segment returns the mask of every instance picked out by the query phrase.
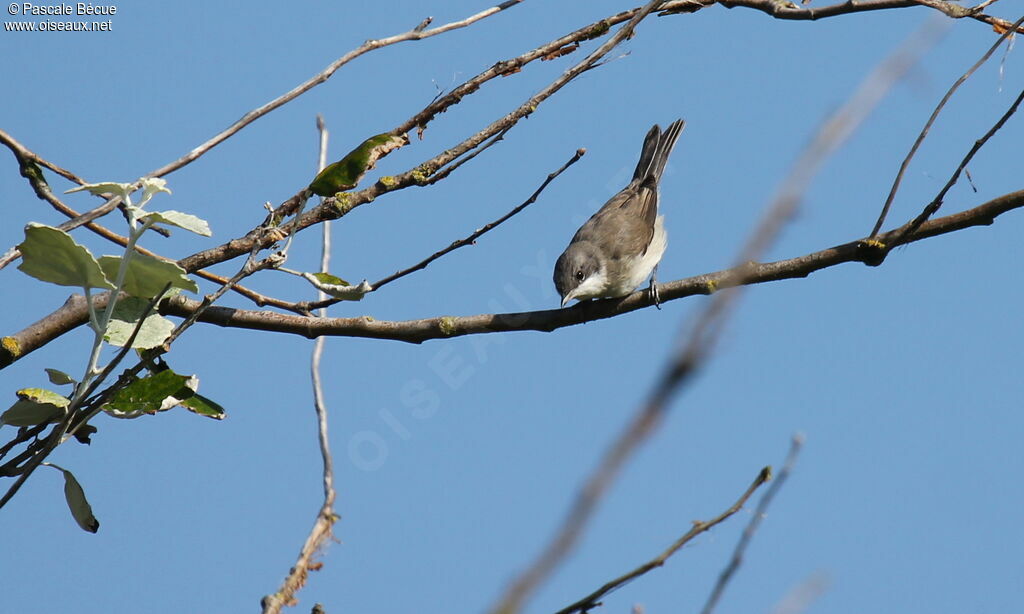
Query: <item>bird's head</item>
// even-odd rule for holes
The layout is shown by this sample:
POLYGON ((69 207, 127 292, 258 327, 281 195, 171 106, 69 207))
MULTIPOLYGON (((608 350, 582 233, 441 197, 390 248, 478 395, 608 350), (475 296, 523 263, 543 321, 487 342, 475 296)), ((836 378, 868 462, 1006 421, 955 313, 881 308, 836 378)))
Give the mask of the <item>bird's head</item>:
POLYGON ((555 266, 553 280, 561 299, 562 308, 573 299, 584 300, 600 296, 607 284, 606 271, 603 261, 596 247, 591 243, 584 241, 572 242, 558 259, 555 266))

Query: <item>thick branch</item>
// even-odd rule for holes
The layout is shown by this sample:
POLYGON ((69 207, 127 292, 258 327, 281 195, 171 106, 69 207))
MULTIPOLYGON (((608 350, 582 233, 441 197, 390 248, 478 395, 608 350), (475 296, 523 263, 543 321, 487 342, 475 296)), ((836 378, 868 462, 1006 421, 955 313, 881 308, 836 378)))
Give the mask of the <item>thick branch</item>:
MULTIPOLYGON (((405 321, 379 321, 368 317, 315 319, 256 311, 214 307, 200 320, 223 326, 292 333, 312 338, 321 335, 362 337, 397 340, 414 343, 473 334, 530 330, 548 332, 564 327, 617 316, 652 305, 645 290, 619 300, 612 299, 582 303, 571 308, 529 312, 434 318, 405 321)), ((876 245, 862 240, 857 240, 795 258, 743 267, 745 285, 805 277, 817 271, 848 262, 874 263, 876 245)), ((1024 206, 1024 189, 995 199, 972 209, 926 222, 911 236, 905 237, 901 243, 889 245, 888 240, 894 238, 901 229, 883 233, 879 238, 888 251, 901 245, 975 226, 991 225, 999 215, 1024 206)), ((706 295, 733 285, 740 273, 739 267, 669 282, 659 286, 663 302, 695 295, 706 295)), ((186 316, 198 302, 178 295, 164 304, 162 314, 186 316)))
MULTIPOLYGON (((624 298, 581 303, 571 308, 529 312, 439 317, 405 321, 380 321, 368 317, 342 318, 311 318, 252 310, 210 307, 199 321, 230 327, 296 334, 311 338, 323 335, 385 339, 415 343, 465 335, 528 330, 550 332, 560 328, 613 317, 651 306, 647 291, 640 291, 624 298)), ((925 222, 913 235, 905 237, 898 243, 889 243, 902 229, 880 234, 878 241, 856 240, 795 258, 743 267, 744 284, 754 284, 806 277, 814 272, 848 262, 878 263, 879 249, 886 253, 899 246, 976 226, 990 226, 997 217, 1009 211, 1024 207, 1024 189, 997 198, 969 210, 925 222)), ((0 369, 5 366, 87 321, 85 298, 74 294, 61 308, 16 334, 0 338, 0 369)), ((741 271, 729 269, 665 283, 659 286, 663 302, 695 295, 706 295, 735 284, 741 271)), ((200 301, 178 296, 164 302, 160 309, 164 315, 189 316, 199 307, 200 301)))

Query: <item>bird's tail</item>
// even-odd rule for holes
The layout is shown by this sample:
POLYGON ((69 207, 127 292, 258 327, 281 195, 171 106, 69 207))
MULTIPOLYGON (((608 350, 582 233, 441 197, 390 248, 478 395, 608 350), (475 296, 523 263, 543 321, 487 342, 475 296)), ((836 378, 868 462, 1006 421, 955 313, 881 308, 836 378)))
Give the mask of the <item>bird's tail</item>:
POLYGON ((634 173, 633 182, 641 183, 646 180, 658 183, 665 168, 669 157, 681 132, 685 126, 685 121, 679 119, 668 126, 663 133, 658 125, 654 125, 647 134, 644 141, 640 158, 634 173))

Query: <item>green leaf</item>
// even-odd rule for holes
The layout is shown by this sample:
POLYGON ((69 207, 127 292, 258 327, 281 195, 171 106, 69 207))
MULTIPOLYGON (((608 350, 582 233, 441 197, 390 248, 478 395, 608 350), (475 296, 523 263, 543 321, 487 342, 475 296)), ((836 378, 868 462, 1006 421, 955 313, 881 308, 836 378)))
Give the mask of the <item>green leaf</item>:
POLYGON ((49 381, 56 385, 73 384, 77 382, 67 374, 59 370, 48 368, 44 369, 48 376, 49 381))
POLYGON ((325 272, 311 273, 317 280, 324 284, 328 284, 344 286, 350 286, 351 284, 347 281, 325 272))
POLYGON ((23 257, 19 270, 42 281, 64 286, 91 288, 113 289, 113 285, 108 281, 99 265, 88 249, 76 243, 69 234, 56 228, 31 222, 25 229, 25 240, 17 246, 23 257))
MULTIPOLYGON (((109 325, 104 334, 104 338, 108 343, 120 347, 124 347, 149 304, 148 300, 128 296, 117 303, 109 325)), ((162 316, 154 309, 149 313, 132 343, 132 348, 139 349, 149 349, 161 345, 168 337, 175 327, 174 323, 162 316)))
POLYGON ((372 286, 365 280, 358 285, 354 286, 343 280, 332 275, 324 273, 304 273, 299 274, 305 279, 311 283, 314 287, 331 296, 343 300, 360 301, 365 294, 373 290, 372 286), (327 277, 341 283, 332 283, 323 280, 327 277))
POLYGON ((197 393, 192 396, 183 400, 180 405, 197 414, 215 419, 220 420, 226 417, 226 412, 222 406, 206 397, 197 393))
POLYGON ((199 235, 208 237, 212 235, 211 229, 206 221, 193 215, 172 210, 158 212, 152 212, 141 216, 141 220, 151 220, 155 223, 165 224, 175 226, 189 231, 199 235))
POLYGON ((369 138, 340 160, 325 167, 309 185, 309 189, 315 194, 326 197, 332 196, 337 192, 353 189, 367 172, 374 167, 377 161, 392 151, 408 143, 408 139, 405 135, 399 136, 394 136, 388 133, 384 133, 369 138))
MULTIPOLYGON (((154 298, 169 282, 172 288, 178 288, 198 293, 198 287, 195 282, 190 279, 182 268, 175 263, 162 260, 143 254, 133 254, 130 259, 126 273, 122 290, 133 296, 145 298, 154 298)), ((122 257, 106 255, 99 258, 99 265, 109 279, 116 279, 122 257)))
POLYGON ((84 530, 91 533, 97 533, 99 526, 99 522, 94 516, 90 505, 80 484, 71 472, 51 463, 45 463, 63 473, 65 482, 64 487, 64 493, 69 508, 77 524, 84 530))
POLYGON ((38 425, 54 421, 64 413, 62 408, 48 403, 38 403, 28 400, 20 399, 7 410, 0 415, 0 424, 6 424, 17 427, 38 425))
POLYGON ((181 403, 183 399, 193 396, 198 386, 198 379, 194 376, 182 376, 169 369, 138 379, 116 393, 103 408, 116 417, 132 418, 142 414, 152 414, 169 409, 181 403))

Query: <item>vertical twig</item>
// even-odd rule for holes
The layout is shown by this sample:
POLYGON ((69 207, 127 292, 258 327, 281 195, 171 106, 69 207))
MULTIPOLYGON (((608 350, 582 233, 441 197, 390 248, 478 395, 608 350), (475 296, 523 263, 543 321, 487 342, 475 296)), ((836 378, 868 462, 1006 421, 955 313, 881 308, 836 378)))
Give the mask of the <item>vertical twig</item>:
MULTIPOLYGON (((304 586, 310 569, 314 567, 313 558, 333 536, 332 528, 338 517, 333 508, 336 492, 334 488, 333 463, 329 446, 327 409, 324 401, 320 368, 326 338, 321 336, 315 340, 311 360, 311 371, 314 405, 317 420, 319 445, 323 464, 323 482, 324 500, 311 530, 301 550, 297 561, 276 593, 264 597, 262 604, 264 614, 278 613, 283 606, 296 604, 294 594, 304 586)), ((327 145, 329 134, 322 117, 318 113, 317 124, 319 136, 318 172, 325 167, 327 145)), ((320 270, 326 272, 329 266, 330 254, 330 222, 324 222, 323 227, 322 252, 320 270)), ((328 297, 320 291, 320 301, 328 297)), ((320 315, 326 315, 326 308, 320 310, 320 315)))

